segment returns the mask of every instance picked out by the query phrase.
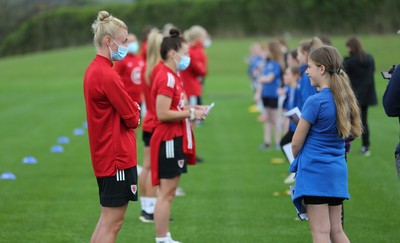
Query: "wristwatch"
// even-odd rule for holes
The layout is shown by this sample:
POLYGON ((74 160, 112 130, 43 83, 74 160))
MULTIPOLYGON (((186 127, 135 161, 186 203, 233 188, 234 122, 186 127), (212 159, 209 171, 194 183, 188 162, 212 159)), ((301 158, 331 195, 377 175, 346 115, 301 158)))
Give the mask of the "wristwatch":
POLYGON ((191 120, 195 120, 195 112, 194 114, 195 110, 192 106, 189 110, 190 110, 190 115, 189 119, 191 120))

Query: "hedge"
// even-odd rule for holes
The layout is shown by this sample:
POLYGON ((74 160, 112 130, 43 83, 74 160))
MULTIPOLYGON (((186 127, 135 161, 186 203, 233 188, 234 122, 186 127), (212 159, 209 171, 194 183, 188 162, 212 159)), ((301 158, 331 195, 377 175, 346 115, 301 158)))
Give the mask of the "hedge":
POLYGON ((286 32, 290 32, 306 34, 342 34, 393 33, 399 28, 400 18, 397 14, 400 10, 400 2, 391 0, 378 1, 374 0, 341 0, 329 1, 307 0, 298 1, 291 0, 178 0, 160 1, 139 1, 135 4, 121 5, 116 4, 104 5, 94 5, 83 7, 63 7, 34 16, 24 23, 16 30, 4 38, 0 43, 0 56, 11 55, 90 43, 93 37, 90 27, 100 10, 106 10, 127 23, 130 31, 140 35, 144 26, 152 25, 160 28, 167 22, 173 23, 183 30, 194 24, 199 24, 205 27, 213 37, 234 37, 258 35, 280 35, 286 32))

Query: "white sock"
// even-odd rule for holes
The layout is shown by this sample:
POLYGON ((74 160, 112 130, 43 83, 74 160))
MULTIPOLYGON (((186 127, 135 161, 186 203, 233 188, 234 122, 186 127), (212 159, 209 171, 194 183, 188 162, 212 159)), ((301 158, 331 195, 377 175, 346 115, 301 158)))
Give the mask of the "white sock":
POLYGON ((157 198, 155 197, 148 197, 147 200, 146 212, 149 214, 153 214, 154 213, 154 209, 156 204, 157 198))
POLYGON ((167 237, 156 237, 155 240, 156 238, 156 243, 169 243, 169 238, 167 237))
POLYGON ((142 210, 147 212, 146 208, 147 210, 148 201, 148 197, 140 197, 141 208, 142 210))
POLYGON ((181 242, 173 240, 172 237, 171 233, 169 232, 167 232, 167 238, 168 238, 170 243, 181 243, 181 242))

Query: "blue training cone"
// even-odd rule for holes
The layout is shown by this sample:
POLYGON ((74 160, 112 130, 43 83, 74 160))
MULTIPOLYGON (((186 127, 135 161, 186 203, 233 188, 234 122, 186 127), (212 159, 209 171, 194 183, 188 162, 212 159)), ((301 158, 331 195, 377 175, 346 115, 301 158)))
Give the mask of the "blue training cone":
POLYGON ((25 164, 35 164, 37 163, 37 159, 35 157, 31 156, 27 156, 23 158, 22 163, 25 164))
POLYGON ((0 175, 0 179, 3 180, 15 180, 16 178, 16 176, 11 172, 4 172, 4 173, 0 175))
POLYGON ((59 144, 68 144, 69 142, 69 138, 65 136, 62 136, 58 138, 57 141, 59 144))
POLYGON ((74 128, 73 134, 76 136, 80 136, 85 134, 85 133, 84 129, 80 128, 76 128, 75 130, 74 128))
POLYGON ((64 150, 62 146, 60 145, 55 145, 51 147, 50 151, 53 153, 60 153, 64 152, 64 150))

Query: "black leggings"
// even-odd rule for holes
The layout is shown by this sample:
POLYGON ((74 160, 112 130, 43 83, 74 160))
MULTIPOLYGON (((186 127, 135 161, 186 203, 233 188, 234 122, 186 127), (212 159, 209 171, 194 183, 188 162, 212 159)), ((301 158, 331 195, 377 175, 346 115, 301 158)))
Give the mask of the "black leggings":
POLYGON ((368 110, 368 106, 366 105, 362 105, 361 108, 361 119, 363 128, 362 137, 362 146, 364 146, 368 148, 370 144, 369 137, 369 129, 367 119, 368 110))
POLYGON ((283 146, 292 142, 292 137, 293 139, 294 132, 290 130, 288 130, 288 131, 282 138, 280 142, 280 146, 282 151, 285 155, 287 159, 289 162, 290 164, 289 157, 288 159, 283 149, 282 148, 283 146))

